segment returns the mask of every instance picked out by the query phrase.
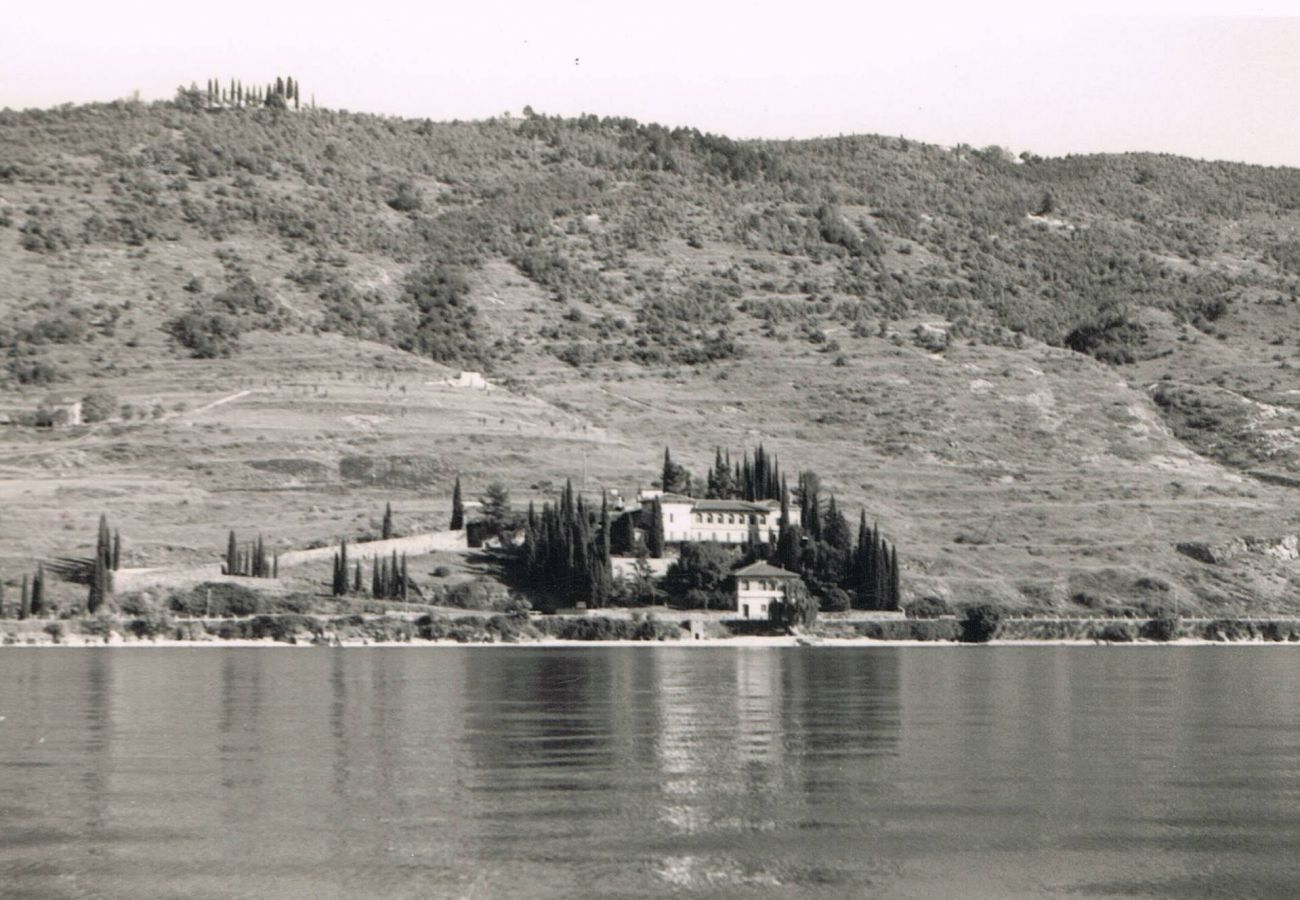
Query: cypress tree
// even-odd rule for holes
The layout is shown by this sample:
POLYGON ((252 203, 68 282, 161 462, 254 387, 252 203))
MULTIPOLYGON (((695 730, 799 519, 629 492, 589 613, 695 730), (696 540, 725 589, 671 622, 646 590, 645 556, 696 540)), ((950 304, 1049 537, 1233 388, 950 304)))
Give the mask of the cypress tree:
POLYGON ((17 618, 21 620, 27 619, 31 613, 31 602, 28 576, 24 573, 21 584, 20 601, 17 618))
POLYGON ((115 571, 119 570, 121 566, 121 544, 120 531, 115 529, 114 531, 112 553, 112 563, 111 568, 115 571))
POLYGON ((799 525, 790 524, 780 530, 777 542, 776 555, 778 566, 792 572, 802 572, 802 531, 799 525))
POLYGON ((226 568, 227 574, 232 575, 238 574, 237 570, 238 560, 238 547, 235 533, 232 529, 229 533, 228 538, 226 558, 226 568))
POLYGON ((349 567, 347 548, 347 539, 341 539, 339 557, 340 561, 339 566, 340 595, 347 593, 347 575, 349 567))
POLYGON ((32 582, 30 605, 31 614, 39 616, 45 611, 45 605, 44 587, 45 581, 43 563, 38 563, 32 582))
MULTIPOLYGON (((355 568, 353 582, 353 591, 358 594, 362 593, 363 585, 362 565, 359 559, 355 564, 355 568)), ((344 575, 344 582, 346 586, 346 572, 344 575)))
POLYGON ((453 491, 450 530, 462 530, 464 527, 464 509, 462 499, 460 476, 457 476, 453 491))
POLYGON ((408 594, 409 586, 407 556, 403 552, 401 559, 399 587, 400 599, 404 601, 408 600, 408 594))
POLYGON ((889 599, 887 608, 893 610, 901 609, 901 583, 896 544, 891 548, 890 568, 889 599))
POLYGON ((0 577, 0 620, 5 619, 5 588, 3 579, 0 577))
POLYGON ((664 528, 662 506, 659 498, 653 498, 646 530, 647 549, 650 556, 657 559, 663 557, 665 547, 664 528))
POLYGON ((663 464, 661 475, 661 488, 663 492, 667 493, 670 489, 673 477, 673 465, 668 447, 665 445, 663 464))
POLYGON ((393 517, 391 503, 390 501, 386 506, 382 524, 382 538, 386 540, 393 538, 393 517))
POLYGON ((371 586, 371 596, 375 598, 382 596, 382 561, 376 558, 372 563, 371 586))
POLYGON ((106 517, 103 513, 100 518, 95 555, 92 567, 87 603, 87 610, 92 614, 97 613, 103 606, 111 593, 112 540, 106 517))
POLYGON ((272 572, 271 577, 274 579, 278 579, 278 551, 274 551, 272 559, 272 572))
POLYGON ((609 565, 611 554, 611 525, 609 516, 607 495, 602 491, 602 503, 600 517, 600 557, 603 565, 609 565))
POLYGON ((834 495, 831 495, 826 512, 824 532, 824 538, 827 543, 838 551, 848 552, 852 544, 852 533, 845 518, 838 509, 834 495))
POLYGON ((336 597, 340 595, 340 579, 339 556, 336 550, 332 556, 332 571, 331 594, 336 597))

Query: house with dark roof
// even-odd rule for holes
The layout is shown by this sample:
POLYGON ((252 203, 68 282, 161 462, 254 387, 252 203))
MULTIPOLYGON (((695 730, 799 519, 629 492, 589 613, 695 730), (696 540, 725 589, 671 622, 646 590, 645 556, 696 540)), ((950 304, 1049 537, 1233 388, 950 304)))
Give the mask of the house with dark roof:
POLYGON ((776 601, 785 599, 788 591, 801 579, 797 574, 762 561, 758 561, 733 573, 735 605, 736 612, 746 619, 767 619, 770 605, 776 601))

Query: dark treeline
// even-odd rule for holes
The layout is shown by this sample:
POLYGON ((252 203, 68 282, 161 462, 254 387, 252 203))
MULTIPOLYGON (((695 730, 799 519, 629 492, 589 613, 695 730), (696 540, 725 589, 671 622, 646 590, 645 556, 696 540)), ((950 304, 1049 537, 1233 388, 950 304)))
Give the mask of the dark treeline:
POLYGON ((706 479, 706 499, 738 499, 752 501, 771 499, 780 500, 785 488, 777 457, 766 452, 760 443, 754 451, 752 460, 747 451, 741 460, 732 463, 729 450, 725 453, 719 448, 715 450, 715 464, 706 479))
POLYGON ((610 558, 611 527, 607 501, 603 498, 599 513, 590 509, 580 495, 576 497, 570 480, 555 504, 545 503, 539 515, 531 503, 527 515, 522 556, 523 570, 529 581, 538 586, 552 607, 558 598, 598 607, 606 605, 615 594, 610 558))
POLYGON ((255 107, 288 108, 291 104, 294 109, 300 109, 300 83, 292 77, 277 77, 273 83, 245 86, 241 79, 232 79, 226 84, 220 79, 208 78, 204 92, 200 92, 196 84, 191 84, 189 89, 178 89, 178 99, 186 101, 187 105, 196 105, 195 101, 209 108, 220 107, 241 109, 255 107))
MULTIPOLYGON (((379 557, 373 560, 371 572, 370 595, 376 599, 407 600, 411 586, 406 554, 399 555, 395 549, 390 558, 379 557)), ((333 572, 331 590, 333 596, 340 597, 352 594, 364 595, 363 567, 360 560, 349 564, 347 539, 342 539, 339 549, 333 556, 333 572)))
MULTIPOLYGON (((407 600, 409 584, 406 554, 399 556, 394 550, 390 559, 380 558, 375 560, 372 570, 371 596, 376 599, 386 599, 407 600)), ((360 564, 358 561, 358 573, 360 564)))
POLYGON ((241 547, 235 533, 232 529, 228 536, 227 548, 223 570, 223 574, 259 578, 278 578, 278 553, 268 557, 265 549, 263 537, 259 535, 255 542, 241 547))

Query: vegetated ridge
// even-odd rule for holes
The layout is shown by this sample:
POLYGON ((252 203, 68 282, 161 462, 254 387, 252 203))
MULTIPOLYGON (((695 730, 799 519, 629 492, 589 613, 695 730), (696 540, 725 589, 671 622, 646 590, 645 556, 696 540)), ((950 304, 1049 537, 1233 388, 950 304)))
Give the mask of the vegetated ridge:
POLYGON ((0 340, 5 345, 3 404, 15 421, 62 398, 87 397, 88 427, 43 431, 12 425, 0 437, 5 481, 0 564, 77 550, 63 545, 109 508, 145 564, 200 558, 236 527, 273 534, 287 545, 347 534, 364 491, 405 487, 432 522, 444 516, 452 479, 509 481, 517 500, 545 497, 571 475, 589 492, 651 484, 665 442, 704 472, 716 447, 763 442, 786 458, 806 460, 847 511, 865 510, 904 551, 904 597, 932 595, 1034 609, 1177 604, 1207 612, 1296 608, 1300 583, 1295 556, 1300 314, 1300 171, 1137 154, 1057 158, 870 136, 787 142, 744 141, 619 119, 524 117, 445 123, 286 107, 232 108, 183 90, 174 102, 109 104, 0 114, 0 340), (501 390, 474 392, 430 387, 461 369, 483 370, 501 390))

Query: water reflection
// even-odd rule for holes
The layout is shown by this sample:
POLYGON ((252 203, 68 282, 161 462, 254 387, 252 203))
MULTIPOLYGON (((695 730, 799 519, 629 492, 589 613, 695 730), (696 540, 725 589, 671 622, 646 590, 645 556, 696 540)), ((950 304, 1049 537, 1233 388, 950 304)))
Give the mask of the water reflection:
POLYGON ((809 649, 596 648, 575 650, 433 650, 28 651, 0 655, 0 843, 0 895, 73 897, 636 896, 674 891, 708 894, 957 896, 1288 894, 1299 873, 1291 849, 1300 844, 1300 710, 1293 694, 1300 661, 1281 650, 809 649))

